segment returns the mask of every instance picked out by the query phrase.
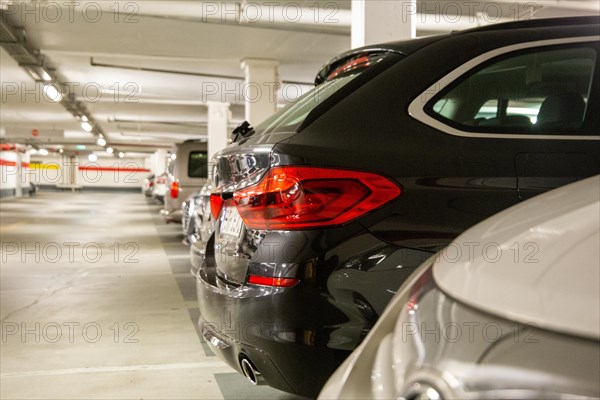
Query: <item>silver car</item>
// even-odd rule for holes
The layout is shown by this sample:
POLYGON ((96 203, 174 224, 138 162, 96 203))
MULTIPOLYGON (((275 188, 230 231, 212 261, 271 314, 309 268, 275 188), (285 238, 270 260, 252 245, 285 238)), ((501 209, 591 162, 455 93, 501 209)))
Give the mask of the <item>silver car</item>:
POLYGON ((211 210, 210 201, 210 197, 213 187, 209 180, 197 194, 194 210, 194 214, 190 221, 191 234, 187 237, 190 245, 190 255, 192 267, 191 272, 195 276, 204 260, 206 247, 209 240, 212 235, 214 229, 213 225, 214 221, 211 210))
POLYGON ((173 148, 168 166, 167 185, 168 191, 165 197, 164 208, 162 212, 167 222, 181 222, 182 214, 182 205, 185 200, 204 185, 207 181, 208 169, 207 142, 193 140, 178 144, 173 148))
POLYGON ((498 214, 466 231, 445 249, 425 262, 403 285, 366 339, 337 370, 321 391, 320 399, 506 399, 510 398, 545 399, 587 399, 600 397, 600 226, 600 175, 538 196, 498 214))

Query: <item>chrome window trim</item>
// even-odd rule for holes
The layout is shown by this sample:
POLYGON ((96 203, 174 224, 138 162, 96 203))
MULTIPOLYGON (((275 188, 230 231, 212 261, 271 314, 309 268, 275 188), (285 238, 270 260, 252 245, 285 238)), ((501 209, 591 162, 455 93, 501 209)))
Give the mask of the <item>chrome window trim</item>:
POLYGON ((600 140, 600 133, 597 135, 539 135, 527 133, 498 133, 470 132, 461 130, 448 125, 439 120, 432 117, 425 112, 425 107, 429 101, 448 86, 466 73, 481 64, 497 56, 524 49, 557 45, 571 43, 580 43, 600 40, 600 36, 585 36, 581 37, 576 37, 546 40, 527 42, 501 47, 477 56, 449 73, 428 88, 411 102, 408 109, 409 115, 418 121, 445 133, 456 136, 475 138, 494 138, 517 139, 592 140, 600 140))

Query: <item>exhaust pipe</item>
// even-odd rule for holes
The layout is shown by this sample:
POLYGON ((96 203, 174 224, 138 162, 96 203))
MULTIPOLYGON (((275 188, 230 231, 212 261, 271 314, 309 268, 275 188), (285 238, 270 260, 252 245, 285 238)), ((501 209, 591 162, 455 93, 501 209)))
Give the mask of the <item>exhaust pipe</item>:
POLYGON ((264 384, 264 379, 262 375, 254 365, 246 356, 241 359, 241 366, 243 374, 253 385, 260 385, 264 384))

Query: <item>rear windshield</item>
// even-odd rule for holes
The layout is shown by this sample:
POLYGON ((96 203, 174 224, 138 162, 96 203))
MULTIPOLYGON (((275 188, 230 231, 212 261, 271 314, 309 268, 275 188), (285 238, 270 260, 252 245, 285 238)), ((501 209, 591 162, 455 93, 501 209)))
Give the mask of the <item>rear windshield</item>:
POLYGON ((188 172, 188 176, 192 178, 207 178, 208 173, 208 159, 207 152, 198 151, 194 151, 189 153, 188 172))
POLYGON ((328 98, 361 74, 368 68, 383 60, 387 53, 374 53, 368 55, 360 54, 346 60, 333 64, 323 77, 321 77, 323 82, 277 112, 255 128, 257 134, 261 134, 277 132, 289 132, 293 131, 305 120, 309 113, 328 98))

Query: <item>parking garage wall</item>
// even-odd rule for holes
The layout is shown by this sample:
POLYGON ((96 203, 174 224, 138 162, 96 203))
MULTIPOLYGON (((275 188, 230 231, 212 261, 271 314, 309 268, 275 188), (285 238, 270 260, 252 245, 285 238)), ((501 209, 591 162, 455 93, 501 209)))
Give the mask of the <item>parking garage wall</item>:
POLYGON ((20 153, 16 151, 10 151, 0 150, 0 197, 7 197, 19 195, 28 195, 30 190, 30 180, 28 176, 24 175, 20 176, 22 171, 29 166, 29 155, 26 153, 20 153))
POLYGON ((52 190, 70 188, 85 190, 134 191, 139 191, 144 179, 151 171, 145 167, 145 160, 136 158, 100 158, 96 161, 92 162, 85 157, 76 157, 71 167, 69 160, 59 155, 40 156, 14 151, 0 151, 0 197, 25 196, 29 195, 31 189, 30 182, 42 189, 52 190), (71 182, 67 175, 70 167, 75 168, 75 182, 71 182))

